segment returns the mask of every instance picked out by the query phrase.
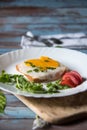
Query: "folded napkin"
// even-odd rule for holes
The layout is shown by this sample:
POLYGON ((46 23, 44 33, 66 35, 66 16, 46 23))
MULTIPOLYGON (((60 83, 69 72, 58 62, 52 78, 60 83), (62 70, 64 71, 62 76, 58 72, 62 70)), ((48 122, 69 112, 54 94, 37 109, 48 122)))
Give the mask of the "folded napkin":
POLYGON ((40 36, 34 35, 30 32, 27 32, 23 37, 22 35, 21 43, 21 47, 23 48, 27 48, 32 46, 35 47, 58 47, 56 46, 60 47, 64 47, 74 49, 86 49, 87 45, 87 34, 83 33, 77 33, 61 34, 52 35, 40 36))

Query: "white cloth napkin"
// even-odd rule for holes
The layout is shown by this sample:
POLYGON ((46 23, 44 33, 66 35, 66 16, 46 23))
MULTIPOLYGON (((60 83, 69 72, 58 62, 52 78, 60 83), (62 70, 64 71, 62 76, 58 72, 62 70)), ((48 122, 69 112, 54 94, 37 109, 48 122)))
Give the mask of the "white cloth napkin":
POLYGON ((61 34, 52 35, 40 36, 35 36, 30 32, 28 32, 24 35, 26 36, 22 36, 21 43, 22 48, 26 48, 27 46, 27 48, 32 46, 35 47, 45 47, 48 45, 44 44, 43 39, 48 39, 46 40, 52 44, 53 45, 49 47, 53 47, 58 46, 69 48, 74 48, 78 49, 85 48, 87 47, 87 34, 83 33, 75 33, 61 34), (50 39, 54 39, 52 38, 57 39, 61 42, 63 43, 56 43, 52 40, 50 39), (39 37, 38 39, 40 40, 37 40, 33 37, 39 37))

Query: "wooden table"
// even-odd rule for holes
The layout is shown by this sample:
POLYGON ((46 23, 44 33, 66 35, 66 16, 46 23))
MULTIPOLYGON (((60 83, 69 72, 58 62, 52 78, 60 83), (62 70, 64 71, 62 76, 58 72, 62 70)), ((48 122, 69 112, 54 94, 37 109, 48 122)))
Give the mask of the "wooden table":
MULTIPOLYGON (((75 33, 82 32, 86 34, 87 34, 87 1, 85 0, 72 0, 74 1, 66 0, 67 1, 61 0, 42 0, 44 1, 38 0, 24 0, 19 1, 15 0, 1 0, 0 3, 0 54, 18 49, 21 49, 20 44, 21 36, 25 34, 29 30, 33 32, 34 34, 38 35, 59 34, 75 33)), ((0 116, 0 130, 31 130, 32 128, 32 124, 35 117, 35 113, 34 113, 30 110, 21 102, 14 96, 12 94, 4 92, 6 96, 7 100, 7 105, 5 111, 5 115, 0 116)), ((82 120, 81 120, 71 124, 69 124, 65 126, 57 126, 53 125, 50 127, 46 129, 48 130, 58 130, 56 129, 65 130, 87 130, 87 118, 82 120)), ((80 51, 87 53, 87 42, 86 45, 81 48, 79 48, 79 52, 80 51)), ((85 37, 79 38, 85 40, 87 39, 86 35, 85 37)), ((77 46, 74 49, 78 50, 77 46)))

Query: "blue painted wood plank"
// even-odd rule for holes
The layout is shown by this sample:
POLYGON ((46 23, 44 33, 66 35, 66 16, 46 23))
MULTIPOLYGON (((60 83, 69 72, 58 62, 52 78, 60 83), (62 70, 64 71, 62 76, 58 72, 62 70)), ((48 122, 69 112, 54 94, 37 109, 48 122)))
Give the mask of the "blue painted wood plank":
POLYGON ((16 49, 12 48, 0 48, 0 54, 8 53, 9 52, 17 50, 17 47, 16 49))
POLYGON ((30 6, 34 6, 34 5, 38 7, 48 7, 48 6, 52 8, 58 7, 59 8, 63 7, 61 8, 66 7, 74 7, 72 6, 76 7, 79 6, 77 7, 86 6, 87 6, 87 1, 85 0, 79 0, 81 1, 77 0, 73 0, 72 2, 69 0, 64 1, 62 0, 63 1, 59 0, 43 0, 45 1, 37 0, 20 0, 22 1, 14 0, 16 1, 12 0, 7 2, 8 1, 2 0, 4 1, 0 1, 0 7, 4 7, 2 6, 7 7, 12 7, 17 6, 15 7, 21 6, 25 6, 26 7, 30 6))
POLYGON ((10 118, 14 119, 17 118, 15 119, 20 118, 22 119, 23 118, 29 118, 27 119, 31 118, 35 118, 36 114, 28 108, 26 107, 17 107, 19 106, 11 107, 7 106, 5 109, 5 113, 0 117, 1 119, 3 118, 7 118, 11 119, 10 118))
POLYGON ((1 32, 6 33, 14 33, 18 32, 24 34, 28 31, 29 31, 29 30, 33 32, 33 33, 39 35, 37 34, 41 35, 54 34, 69 33, 82 32, 87 33, 87 24, 73 24, 71 27, 71 24, 57 24, 59 25, 55 24, 49 24, 51 23, 47 24, 39 24, 39 26, 35 24, 33 25, 26 25, 26 29, 25 27, 21 27, 20 29, 20 27, 16 27, 11 25, 7 25, 3 27, 0 29, 0 34, 1 32))
POLYGON ((19 99, 14 96, 15 95, 9 94, 5 94, 7 102, 7 106, 12 107, 25 107, 25 106, 22 102, 18 100, 19 99))
POLYGON ((86 11, 87 13, 87 8, 81 7, 83 8, 61 8, 63 9, 59 8, 51 8, 47 7, 49 8, 43 7, 44 8, 38 7, 13 7, 11 8, 4 8, 6 9, 2 8, 0 10, 0 14, 1 18, 3 15, 4 17, 11 16, 29 16, 27 17, 31 16, 35 16, 33 17, 40 16, 59 16, 63 17, 66 16, 79 17, 83 16, 86 17, 87 15, 86 11))
POLYGON ((21 29, 22 26, 26 28, 26 27, 29 23, 29 25, 35 24, 39 25, 40 24, 48 24, 46 23, 55 24, 71 24, 72 27, 72 24, 76 24, 79 23, 77 24, 84 23, 84 24, 87 23, 87 17, 82 16, 80 17, 75 17, 75 13, 73 16, 68 15, 62 16, 64 17, 58 16, 52 16, 54 17, 50 16, 42 16, 44 17, 38 16, 35 17, 31 16, 21 16, 17 17, 17 16, 12 17, 14 16, 4 17, 0 17, 0 28, 2 28, 7 25, 10 25, 8 26, 12 25, 16 27, 19 26, 21 29))
MULTIPOLYGON (((0 38, 0 43, 1 43, 0 47, 2 44, 3 48, 5 46, 10 47, 8 46, 16 46, 20 47, 20 43, 21 39, 22 36, 18 37, 18 36, 14 37, 8 38, 10 37, 6 38, 8 37, 2 38, 0 38), (15 43, 14 44, 14 42, 15 42, 15 43)), ((14 47, 14 48, 15 48, 16 47, 14 47)))
POLYGON ((86 54, 87 54, 87 50, 79 50, 82 52, 86 54))
MULTIPOLYGON (((0 120, 0 130, 32 130, 33 120, 34 119, 9 119, 11 120, 6 119, 8 120, 4 119, 2 120, 0 120)), ((49 130, 49 128, 47 129, 49 130)))
POLYGON ((38 28, 37 25, 30 26, 28 27, 30 28, 25 31, 29 30, 32 31, 33 34, 41 35, 45 35, 58 34, 74 33, 82 32, 87 33, 87 26, 83 24, 82 26, 77 24, 78 25, 72 25, 72 26, 68 24, 66 25, 67 24, 63 25, 65 24, 57 25, 47 24, 49 25, 45 24, 47 25, 41 25, 39 24, 38 28))

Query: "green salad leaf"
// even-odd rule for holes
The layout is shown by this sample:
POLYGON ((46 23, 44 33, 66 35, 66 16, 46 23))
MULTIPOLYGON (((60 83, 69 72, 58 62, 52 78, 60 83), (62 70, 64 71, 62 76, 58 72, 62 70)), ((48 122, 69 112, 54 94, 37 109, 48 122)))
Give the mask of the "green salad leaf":
POLYGON ((12 74, 8 74, 3 70, 1 74, 0 75, 0 82, 10 84, 15 84, 16 88, 22 91, 25 91, 31 93, 44 93, 42 94, 47 93, 58 93, 58 90, 62 89, 66 89, 69 88, 68 86, 64 86, 60 85, 60 80, 58 80, 54 82, 52 82, 46 83, 46 89, 45 89, 43 84, 41 83, 29 82, 26 78, 25 79, 23 75, 12 74))

